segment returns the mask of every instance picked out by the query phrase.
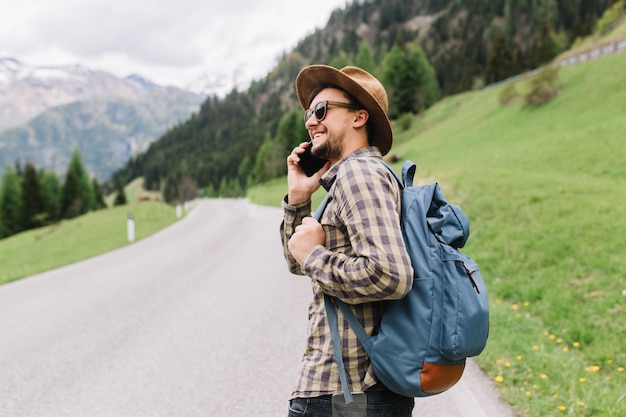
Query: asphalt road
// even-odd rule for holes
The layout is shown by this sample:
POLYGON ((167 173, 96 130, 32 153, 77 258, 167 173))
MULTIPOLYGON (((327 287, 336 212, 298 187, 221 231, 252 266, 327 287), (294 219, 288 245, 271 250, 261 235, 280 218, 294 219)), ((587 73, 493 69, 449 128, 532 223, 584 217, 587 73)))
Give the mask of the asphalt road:
MULTIPOLYGON (((178 223, 148 238, 111 253, 5 285, 0 286, 0 417, 264 417, 287 416, 287 403, 303 350, 310 288, 306 278, 294 276, 287 272, 282 255, 278 232, 281 210, 252 205, 242 200, 205 200, 178 223)), ((444 395, 416 400, 415 416, 449 416, 453 417, 514 416, 512 410, 500 403, 489 381, 472 362, 460 383, 444 395)))

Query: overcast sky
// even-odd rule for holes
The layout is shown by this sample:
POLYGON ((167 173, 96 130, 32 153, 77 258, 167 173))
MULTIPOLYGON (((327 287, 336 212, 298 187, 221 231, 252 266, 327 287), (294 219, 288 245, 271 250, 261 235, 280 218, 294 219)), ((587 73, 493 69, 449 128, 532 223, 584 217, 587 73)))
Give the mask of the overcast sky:
POLYGON ((332 11, 345 6, 347 0, 149 0, 0 0, 0 57, 12 57, 29 64, 82 64, 92 69, 101 69, 122 77, 133 73, 137 73, 158 83, 183 87, 202 74, 230 76, 235 73, 242 79, 261 78, 269 72, 283 52, 291 50, 301 38, 325 25, 332 11))

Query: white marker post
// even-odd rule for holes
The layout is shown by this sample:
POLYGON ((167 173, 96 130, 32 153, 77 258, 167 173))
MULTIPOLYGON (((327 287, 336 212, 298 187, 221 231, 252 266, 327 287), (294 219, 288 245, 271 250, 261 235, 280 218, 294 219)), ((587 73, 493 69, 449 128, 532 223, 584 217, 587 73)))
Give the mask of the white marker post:
POLYGON ((130 243, 134 242, 135 238, 135 226, 133 212, 128 212, 127 225, 127 238, 130 243))

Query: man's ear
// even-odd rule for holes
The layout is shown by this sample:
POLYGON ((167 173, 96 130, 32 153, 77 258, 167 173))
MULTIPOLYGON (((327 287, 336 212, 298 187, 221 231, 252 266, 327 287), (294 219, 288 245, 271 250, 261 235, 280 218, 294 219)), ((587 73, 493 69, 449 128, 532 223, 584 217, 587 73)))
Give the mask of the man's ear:
POLYGON ((369 118, 369 114, 366 109, 362 109, 355 111, 354 122, 354 127, 357 128, 364 126, 367 122, 369 118))

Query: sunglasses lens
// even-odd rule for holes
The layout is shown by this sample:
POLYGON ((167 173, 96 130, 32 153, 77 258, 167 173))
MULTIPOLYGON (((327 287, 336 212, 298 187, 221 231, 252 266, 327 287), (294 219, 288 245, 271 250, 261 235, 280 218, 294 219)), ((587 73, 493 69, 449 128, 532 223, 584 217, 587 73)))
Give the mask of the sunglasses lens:
POLYGON ((318 121, 322 121, 325 117, 327 109, 326 107, 326 103, 324 102, 319 102, 315 107, 315 116, 318 121))
POLYGON ((321 121, 325 118, 327 111, 327 102, 322 101, 316 104, 314 110, 307 109, 304 115, 304 119, 305 123, 309 120, 312 115, 314 114, 317 120, 317 121, 321 121))

